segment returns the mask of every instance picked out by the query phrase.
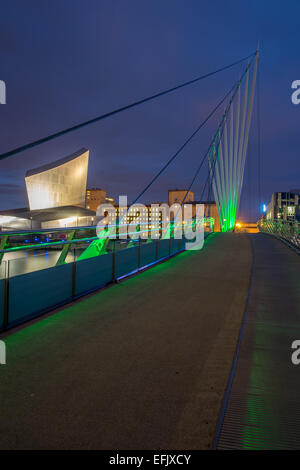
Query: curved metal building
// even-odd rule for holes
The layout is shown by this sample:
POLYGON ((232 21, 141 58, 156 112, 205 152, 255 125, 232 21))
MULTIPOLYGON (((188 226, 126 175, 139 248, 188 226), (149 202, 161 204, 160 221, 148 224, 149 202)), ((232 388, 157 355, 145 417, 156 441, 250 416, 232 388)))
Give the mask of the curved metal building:
POLYGON ((26 187, 29 203, 30 210, 34 210, 65 206, 76 206, 85 207, 86 190, 89 154, 89 150, 83 148, 67 157, 58 160, 50 164, 46 165, 27 171, 25 178, 26 187))

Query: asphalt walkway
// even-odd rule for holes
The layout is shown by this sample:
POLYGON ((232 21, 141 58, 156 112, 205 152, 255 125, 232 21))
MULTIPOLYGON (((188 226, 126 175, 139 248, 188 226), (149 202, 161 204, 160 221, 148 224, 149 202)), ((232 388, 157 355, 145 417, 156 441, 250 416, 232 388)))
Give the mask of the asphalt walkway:
POLYGON ((5 340, 7 345, 7 365, 0 367, 0 449, 172 449, 207 448, 211 446, 217 418, 231 366, 246 300, 252 259, 249 237, 243 234, 215 234, 208 238, 202 250, 185 252, 140 274, 104 290, 84 298, 10 334, 5 340))

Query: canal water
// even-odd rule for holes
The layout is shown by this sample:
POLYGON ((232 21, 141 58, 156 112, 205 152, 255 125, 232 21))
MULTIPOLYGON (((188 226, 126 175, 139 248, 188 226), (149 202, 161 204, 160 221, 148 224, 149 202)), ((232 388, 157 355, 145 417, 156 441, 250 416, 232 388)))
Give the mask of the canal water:
MULTIPOLYGON (((11 252, 5 254, 0 265, 0 279, 7 277, 9 272, 9 277, 12 277, 44 269, 50 268, 55 266, 62 249, 54 250, 38 249, 40 250, 34 250, 11 252)), ((82 246, 75 249, 70 250, 64 262, 69 263, 75 261, 86 248, 82 246)), ((115 242, 115 250, 125 249, 128 245, 128 240, 118 241, 115 242)))
MULTIPOLYGON (((6 253, 3 258, 0 268, 0 279, 6 277, 9 271, 9 277, 11 277, 36 271, 49 268, 55 266, 60 255, 60 251, 55 251, 38 250, 34 251, 27 251, 6 253)), ((79 256, 79 253, 70 252, 67 256, 65 261, 68 263, 73 262, 75 258, 79 256)))

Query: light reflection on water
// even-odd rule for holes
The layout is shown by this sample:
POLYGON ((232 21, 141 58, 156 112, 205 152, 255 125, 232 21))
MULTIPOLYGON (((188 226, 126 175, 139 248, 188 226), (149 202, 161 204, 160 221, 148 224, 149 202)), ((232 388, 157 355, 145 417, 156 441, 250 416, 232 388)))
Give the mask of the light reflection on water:
MULTIPOLYGON (((9 260, 9 276, 11 277, 35 271, 49 268, 55 266, 58 259, 60 255, 61 251, 55 251, 36 250, 32 251, 13 252, 5 254, 5 255, 1 264, 0 273, 0 278, 5 277, 5 266, 9 260)), ((68 253, 65 261, 68 263, 74 261, 74 252, 68 253)), ((76 257, 80 254, 76 252, 76 257)))
MULTIPOLYGON (((0 279, 6 278, 7 266, 9 260, 9 277, 11 277, 53 267, 54 267, 61 253, 61 249, 57 250, 49 250, 41 249, 39 250, 34 250, 11 252, 4 255, 2 262, 0 265, 0 279)), ((85 248, 78 247, 76 250, 70 250, 66 257, 65 262, 68 263, 72 262, 78 258, 85 248)), ((117 241, 115 248, 117 250, 126 248, 128 244, 127 240, 122 241, 117 241)), ((110 250, 112 247, 109 248, 109 252, 110 250)))

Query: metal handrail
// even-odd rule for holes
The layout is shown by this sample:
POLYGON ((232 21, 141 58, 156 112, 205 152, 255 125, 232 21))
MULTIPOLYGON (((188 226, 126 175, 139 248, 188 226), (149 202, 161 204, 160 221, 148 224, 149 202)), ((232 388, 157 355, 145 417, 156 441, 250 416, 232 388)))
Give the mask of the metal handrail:
POLYGON ((300 223, 297 221, 289 221, 278 219, 266 219, 259 222, 258 227, 261 232, 268 233, 285 240, 294 246, 300 249, 300 223))

